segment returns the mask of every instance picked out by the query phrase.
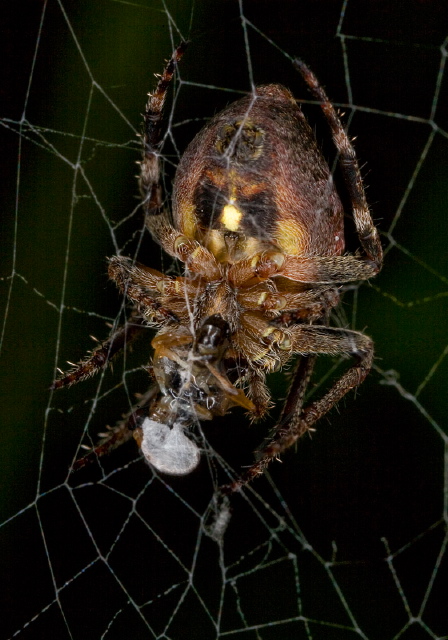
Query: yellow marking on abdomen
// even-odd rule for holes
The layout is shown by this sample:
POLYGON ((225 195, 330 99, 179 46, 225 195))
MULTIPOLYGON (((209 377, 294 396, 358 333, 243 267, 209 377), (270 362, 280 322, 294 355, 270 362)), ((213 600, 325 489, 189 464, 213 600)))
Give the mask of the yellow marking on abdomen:
POLYGON ((219 220, 228 230, 236 232, 239 228, 240 222, 243 216, 243 212, 234 205, 233 204, 229 204, 224 206, 219 220))
POLYGON ((277 227, 274 235, 279 246, 285 254, 294 255, 300 255, 306 247, 308 239, 308 235, 302 225, 297 222, 297 220, 289 219, 283 219, 277 222, 277 227))

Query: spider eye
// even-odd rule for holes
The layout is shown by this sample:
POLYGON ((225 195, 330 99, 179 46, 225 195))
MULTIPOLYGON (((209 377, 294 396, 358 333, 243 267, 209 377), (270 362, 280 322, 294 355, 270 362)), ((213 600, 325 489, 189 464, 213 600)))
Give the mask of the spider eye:
POLYGON ((199 462, 200 458, 200 451, 196 444, 191 440, 187 438, 181 425, 177 423, 173 424, 173 428, 145 417, 142 427, 143 437, 141 443, 141 449, 147 461, 162 473, 173 475, 185 475, 190 473, 195 469, 199 462))

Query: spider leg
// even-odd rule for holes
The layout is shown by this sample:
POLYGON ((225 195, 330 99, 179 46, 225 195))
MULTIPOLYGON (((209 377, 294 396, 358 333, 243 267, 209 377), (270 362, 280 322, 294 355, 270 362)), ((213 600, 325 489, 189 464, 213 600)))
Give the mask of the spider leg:
POLYGON ((162 208, 162 190, 160 182, 160 174, 159 153, 161 145, 162 121, 164 105, 168 88, 177 66, 189 43, 181 42, 172 55, 158 81, 155 91, 149 96, 144 115, 143 142, 143 153, 139 183, 145 215, 156 215, 160 213, 162 208))
MULTIPOLYGON (((286 328, 294 324, 303 323, 312 324, 325 318, 328 319, 331 309, 339 304, 339 290, 335 287, 323 287, 319 286, 315 288, 304 292, 280 294, 279 301, 281 304, 283 298, 286 302, 285 307, 280 309, 279 314, 270 321, 270 324, 279 328, 286 328)), ((270 298, 265 301, 270 305, 270 298)), ((273 300, 275 303, 275 298, 273 295, 273 300)), ((265 308, 269 309, 269 305, 265 308)))
POLYGON ((139 400, 138 404, 132 407, 128 413, 113 427, 108 427, 107 433, 99 434, 102 438, 97 446, 89 451, 86 455, 76 460, 72 467, 72 471, 77 471, 105 455, 108 455, 111 451, 120 446, 129 440, 134 436, 135 429, 139 426, 147 414, 147 405, 157 393, 158 389, 158 385, 152 385, 148 391, 139 400))
POLYGON ((296 353, 300 349, 305 354, 301 359, 292 384, 280 419, 275 428, 274 435, 270 441, 259 453, 259 459, 237 480, 221 489, 225 493, 233 493, 264 472, 268 465, 290 447, 302 436, 342 398, 347 392, 361 384, 369 373, 373 359, 373 343, 368 337, 358 332, 315 325, 300 325, 292 328, 296 330, 296 345, 292 346, 296 353), (318 352, 334 355, 351 354, 357 361, 334 384, 323 397, 303 409, 304 396, 318 352))
POLYGON ((255 406, 255 409, 250 416, 251 421, 256 421, 263 417, 273 405, 269 391, 265 381, 266 377, 265 373, 252 369, 248 371, 246 378, 248 385, 248 396, 253 402, 255 406))
POLYGON ((55 390, 73 385, 90 377, 109 365, 114 357, 147 328, 147 325, 144 319, 140 317, 136 317, 131 319, 126 325, 120 328, 111 335, 109 339, 94 350, 91 356, 82 361, 72 370, 53 382, 50 389, 55 390))
POLYGON ((132 427, 128 426, 128 421, 132 426, 136 418, 134 418, 134 413, 127 421, 122 421, 115 427, 110 429, 110 435, 108 434, 95 448, 90 449, 88 453, 74 462, 72 467, 72 471, 77 471, 95 461, 96 459, 108 454, 114 449, 128 441, 133 437, 132 427))
MULTIPOLYGON (((162 192, 160 182, 159 151, 161 144, 162 119, 167 90, 174 74, 177 65, 184 53, 188 43, 182 41, 172 55, 159 79, 154 93, 149 95, 144 116, 143 145, 143 154, 139 184, 145 212, 148 216, 160 213, 162 205, 162 192)), ((51 389, 57 389, 74 384, 87 378, 106 366, 110 361, 129 341, 134 339, 145 327, 144 320, 140 319, 119 330, 106 342, 94 351, 90 357, 80 363, 70 372, 52 383, 51 389)), ((156 300, 134 290, 134 297, 127 291, 130 298, 153 309, 156 320, 166 321, 169 312, 165 313, 156 300)), ((120 257, 111 260, 109 268, 109 276, 123 289, 120 279, 120 270, 115 269, 113 261, 119 261, 120 257)))
POLYGON ((286 255, 278 253, 269 252, 259 255, 257 261, 242 260, 232 265, 229 271, 229 279, 239 287, 255 277, 264 280, 281 276, 293 281, 306 284, 321 285, 332 285, 359 280, 368 280, 379 272, 379 266, 368 258, 354 255, 330 256, 304 256, 286 255))
POLYGON ((205 279, 209 281, 220 279, 223 275, 222 270, 215 257, 211 252, 197 241, 184 235, 172 226, 168 219, 166 212, 159 215, 146 216, 146 225, 153 237, 163 248, 167 254, 179 260, 185 264, 188 270, 199 274, 205 279))
POLYGON ((160 297, 160 290, 157 286, 169 286, 174 280, 156 271, 135 263, 129 258, 121 256, 114 256, 109 261, 109 266, 108 270, 109 276, 116 284, 120 291, 136 304, 139 305, 147 320, 160 324, 164 324, 168 321, 175 323, 179 322, 177 316, 172 312, 163 307, 156 297, 157 293, 160 297))
POLYGON ((359 280, 366 280, 378 274, 379 268, 376 263, 369 260, 364 259, 360 256, 351 255, 335 256, 319 256, 305 257, 286 255, 278 274, 291 280, 304 283, 319 284, 329 284, 342 283, 359 280))
POLYGON ((381 267, 383 254, 379 235, 371 216, 366 198, 360 171, 355 151, 331 102, 314 74, 305 63, 298 59, 293 62, 295 67, 300 73, 307 84, 311 92, 320 103, 323 112, 331 129, 333 140, 339 153, 339 161, 352 203, 353 215, 358 235, 368 259, 374 263, 378 272, 381 267))

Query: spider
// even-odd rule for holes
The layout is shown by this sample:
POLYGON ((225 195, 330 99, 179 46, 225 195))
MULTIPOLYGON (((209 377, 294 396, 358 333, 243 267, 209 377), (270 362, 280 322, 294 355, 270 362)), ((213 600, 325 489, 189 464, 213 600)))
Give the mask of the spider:
POLYGON ((166 253, 183 263, 184 273, 180 276, 168 276, 122 255, 109 259, 109 276, 135 307, 130 323, 114 332, 92 354, 53 383, 53 389, 71 385, 99 371, 149 326, 159 330, 152 341, 154 356, 149 369, 152 380, 149 390, 121 423, 104 435, 98 446, 77 464, 81 467, 90 456, 101 456, 133 435, 148 462, 161 472, 182 475, 195 469, 201 454, 188 429, 195 423, 226 415, 233 406, 242 406, 254 422, 265 416, 272 404, 265 376, 287 365, 294 356, 299 356, 283 410, 268 442, 258 451, 255 463, 225 488, 233 492, 264 472, 268 465, 301 437, 351 389, 362 383, 372 366, 373 340, 359 332, 329 326, 330 311, 339 303, 339 291, 343 283, 368 279, 377 274, 382 264, 382 246, 368 208, 355 151, 333 107, 312 71, 300 59, 293 62, 321 107, 332 132, 352 206, 353 217, 362 251, 354 255, 344 254, 344 212, 331 175, 309 125, 290 91, 277 83, 260 86, 216 115, 195 137, 180 160, 174 182, 171 213, 164 205, 161 184, 160 151, 163 140, 162 116, 168 87, 188 43, 182 42, 174 52, 147 103, 144 117, 143 150, 139 182, 147 228, 166 253), (305 394, 318 354, 352 356, 354 363, 321 398, 304 407, 305 394))

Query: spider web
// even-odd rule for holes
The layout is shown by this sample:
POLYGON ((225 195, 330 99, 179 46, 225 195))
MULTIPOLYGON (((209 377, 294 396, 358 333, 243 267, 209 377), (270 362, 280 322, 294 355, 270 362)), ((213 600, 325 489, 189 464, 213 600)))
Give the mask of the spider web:
MULTIPOLYGON (((447 473, 446 213, 448 202, 447 6, 442 2, 267 2, 82 1, 50 0, 11 7, 4 30, 8 62, 3 72, 2 217, 2 511, 0 527, 2 558, 2 638, 207 638, 402 639, 448 638, 447 473), (143 232, 132 162, 139 159, 139 114, 164 60, 182 38, 191 40, 168 104, 168 135, 163 149, 167 188, 182 149, 212 114, 250 89, 252 83, 282 82, 305 102, 312 102, 289 60, 300 55, 323 82, 354 136, 374 216, 379 225, 386 254, 384 271, 373 282, 348 290, 336 321, 371 335, 376 343, 376 366, 366 382, 319 423, 316 432, 227 504, 214 504, 217 467, 237 470, 249 465, 270 424, 251 427, 238 411, 203 426, 203 461, 192 475, 180 478, 158 475, 143 462, 133 442, 76 474, 68 473, 83 444, 91 444, 107 424, 113 424, 148 384, 140 368, 150 358, 149 337, 105 374, 56 395, 48 390, 57 366, 80 359, 91 346, 89 334, 105 339, 112 324, 123 322, 126 312, 114 287, 107 283, 105 257, 120 253, 139 256, 149 266, 173 268, 143 232)), ((335 157, 325 124, 315 105, 304 107, 327 157, 335 157)), ((340 365, 322 357, 315 388, 328 384, 327 370, 340 365)), ((281 404, 286 385, 283 375, 273 380, 273 396, 281 404)), ((356 239, 349 237, 349 250, 356 249, 356 239)))

